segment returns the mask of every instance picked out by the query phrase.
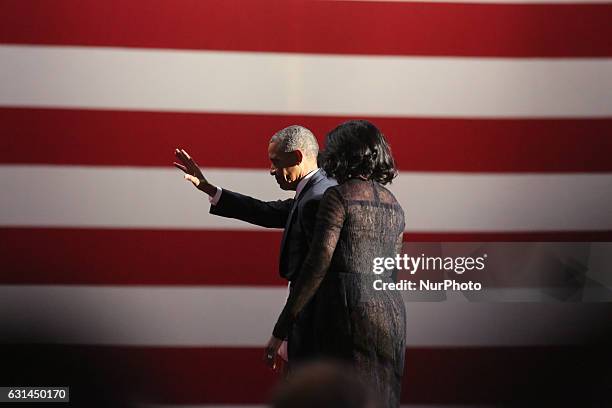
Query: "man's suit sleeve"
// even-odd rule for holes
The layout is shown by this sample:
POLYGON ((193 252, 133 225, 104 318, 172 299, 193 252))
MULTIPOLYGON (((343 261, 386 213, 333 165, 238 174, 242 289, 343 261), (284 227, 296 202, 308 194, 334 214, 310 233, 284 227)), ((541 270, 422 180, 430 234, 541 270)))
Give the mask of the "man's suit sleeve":
POLYGON ((284 228, 294 201, 294 199, 271 201, 263 201, 238 193, 223 189, 217 205, 211 205, 210 212, 212 214, 229 218, 234 218, 257 225, 269 228, 284 228))

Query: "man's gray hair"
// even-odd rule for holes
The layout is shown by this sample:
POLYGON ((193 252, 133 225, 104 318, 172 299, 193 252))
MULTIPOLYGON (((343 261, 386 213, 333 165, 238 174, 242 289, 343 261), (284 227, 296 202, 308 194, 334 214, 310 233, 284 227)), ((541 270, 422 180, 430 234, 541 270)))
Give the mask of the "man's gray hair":
POLYGON ((316 159, 318 154, 319 148, 317 140, 312 132, 308 129, 302 126, 296 125, 292 125, 281 130, 274 134, 269 142, 274 142, 279 144, 279 148, 284 152, 292 152, 296 150, 301 150, 306 157, 316 159))

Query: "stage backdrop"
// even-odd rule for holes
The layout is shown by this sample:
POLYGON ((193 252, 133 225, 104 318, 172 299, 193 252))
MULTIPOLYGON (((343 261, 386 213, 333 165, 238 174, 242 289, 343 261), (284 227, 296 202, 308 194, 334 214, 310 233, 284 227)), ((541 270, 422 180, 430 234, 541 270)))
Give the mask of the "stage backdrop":
POLYGON ((574 279, 566 296, 523 297, 524 292, 483 299, 455 293, 407 299, 408 327, 404 400, 405 405, 492 404, 508 398, 508 384, 540 357, 565 362, 578 339, 598 325, 592 319, 609 316, 611 247, 602 241, 612 241, 612 3, 596 1, 418 2, 346 1, 151 1, 1 0, 0 7, 0 319, 72 355, 93 356, 131 368, 152 403, 170 405, 263 405, 276 379, 261 363, 262 350, 287 294, 276 267, 281 233, 210 215, 207 197, 195 189, 172 164, 176 147, 187 149, 214 184, 266 199, 286 198, 268 172, 267 144, 272 133, 293 123, 309 127, 323 144, 325 133, 344 120, 363 117, 376 123, 389 140, 401 173, 391 187, 406 211, 406 243, 431 242, 443 252, 445 242, 573 242, 574 263, 563 259, 558 267, 574 279))

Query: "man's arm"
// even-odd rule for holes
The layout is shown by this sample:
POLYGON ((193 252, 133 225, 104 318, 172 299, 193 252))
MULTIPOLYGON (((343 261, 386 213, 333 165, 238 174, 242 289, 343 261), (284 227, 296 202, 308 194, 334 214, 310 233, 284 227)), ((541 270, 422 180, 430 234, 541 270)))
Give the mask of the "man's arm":
MULTIPOLYGON (((294 199, 271 201, 267 202, 227 190, 223 189, 216 203, 212 204, 209 213, 225 217, 239 219, 254 224, 270 228, 284 228, 290 211, 293 204, 294 199)), ((185 179, 190 181, 199 190, 214 198, 219 189, 206 179, 196 163, 184 149, 175 149, 175 155, 183 163, 181 164, 175 162, 174 165, 185 173, 185 179)))
POLYGON ((288 218, 294 199, 271 201, 263 201, 238 193, 223 189, 218 201, 216 205, 211 205, 210 209, 210 213, 216 215, 231 218, 239 219, 243 221, 269 228, 284 228, 288 218))

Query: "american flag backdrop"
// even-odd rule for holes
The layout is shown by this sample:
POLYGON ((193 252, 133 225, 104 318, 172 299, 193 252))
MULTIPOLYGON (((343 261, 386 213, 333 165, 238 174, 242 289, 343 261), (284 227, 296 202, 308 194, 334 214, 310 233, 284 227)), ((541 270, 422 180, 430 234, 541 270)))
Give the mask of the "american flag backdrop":
MULTIPOLYGON (((287 198, 268 173, 267 144, 272 133, 296 123, 311 128, 322 144, 325 133, 344 120, 366 117, 387 135, 401 174, 390 187, 406 211, 405 242, 612 241, 612 2, 574 0, 447 2, 361 1, 29 0, 0 0, 0 318, 55 330, 57 346, 99 356, 147 372, 154 403, 164 406, 263 406, 278 378, 261 363, 262 351, 286 297, 286 283, 277 276, 281 232, 209 215, 207 197, 192 186, 172 164, 176 146, 188 150, 214 184, 265 199, 287 198)), ((604 303, 528 302, 444 302, 407 302, 408 326, 403 401, 407 406, 487 405, 496 403, 513 375, 538 356, 567 357, 568 340, 592 316, 610 312, 604 303)), ((610 256, 610 246, 600 244, 598 257, 610 256)))

